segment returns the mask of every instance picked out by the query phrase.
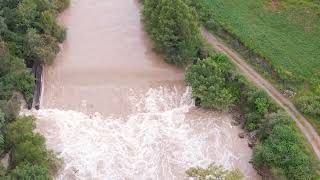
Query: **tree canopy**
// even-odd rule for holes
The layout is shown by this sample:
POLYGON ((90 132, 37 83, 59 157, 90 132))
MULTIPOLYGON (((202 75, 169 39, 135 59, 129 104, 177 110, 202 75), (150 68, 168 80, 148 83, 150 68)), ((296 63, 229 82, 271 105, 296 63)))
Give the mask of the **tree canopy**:
POLYGON ((192 66, 188 67, 186 74, 186 79, 187 83, 191 86, 193 90, 192 93, 195 98, 199 98, 200 102, 203 107, 214 108, 219 110, 228 111, 231 106, 234 105, 236 98, 234 93, 228 83, 228 79, 231 74, 230 73, 231 66, 227 61, 227 57, 223 55, 219 54, 210 57, 206 59, 200 61, 196 64, 192 66))
POLYGON ((197 167, 189 168, 186 172, 187 175, 196 179, 197 180, 239 180, 243 179, 243 176, 241 172, 237 169, 229 171, 224 169, 222 166, 218 166, 213 163, 206 168, 197 167))
POLYGON ((202 46, 202 41, 198 22, 196 12, 191 8, 182 0, 144 0, 144 9, 143 11, 145 19, 146 28, 149 33, 155 44, 155 50, 160 53, 164 55, 167 62, 178 65, 186 65, 196 60, 202 46))
POLYGON ((56 23, 56 19, 59 13, 69 6, 69 0, 0 0, 0 154, 11 149, 12 151, 12 160, 7 173, 2 167, 0 171, 0 179, 49 179, 53 166, 54 157, 52 153, 47 151, 44 143, 44 139, 40 134, 34 133, 34 123, 32 118, 28 117, 16 119, 20 109, 20 100, 18 92, 22 93, 26 101, 32 101, 35 83, 35 79, 31 72, 31 68, 34 63, 38 63, 47 64, 52 62, 59 50, 59 44, 65 39, 66 33, 65 28, 56 23))

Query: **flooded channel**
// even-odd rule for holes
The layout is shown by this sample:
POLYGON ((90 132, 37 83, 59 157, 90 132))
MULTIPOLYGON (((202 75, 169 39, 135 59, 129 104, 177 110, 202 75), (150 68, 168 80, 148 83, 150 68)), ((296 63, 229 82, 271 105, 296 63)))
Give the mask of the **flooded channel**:
POLYGON ((56 179, 67 180, 77 179, 82 180, 129 179, 186 179, 185 170, 192 166, 206 166, 213 162, 229 169, 238 168, 244 173, 247 179, 259 179, 249 161, 252 153, 245 140, 238 138, 239 128, 231 126, 232 116, 228 114, 204 110, 195 107, 191 95, 191 89, 185 86, 183 70, 167 64, 152 51, 152 45, 142 26, 139 4, 137 0, 72 0, 70 8, 63 13, 58 20, 68 28, 68 38, 62 46, 61 51, 52 65, 45 68, 43 97, 41 101, 42 109, 33 113, 38 119, 37 123, 38 131, 46 137, 48 146, 64 159, 64 164, 56 179))

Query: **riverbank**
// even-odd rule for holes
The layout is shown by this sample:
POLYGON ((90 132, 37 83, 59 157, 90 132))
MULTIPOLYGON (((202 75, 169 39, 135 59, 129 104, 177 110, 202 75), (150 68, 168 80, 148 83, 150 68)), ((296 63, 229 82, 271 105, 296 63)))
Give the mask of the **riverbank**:
MULTIPOLYGON (((205 107, 209 107, 222 110, 226 110, 235 105, 240 105, 241 109, 245 116, 245 128, 249 131, 257 131, 259 135, 257 137, 260 141, 254 149, 254 160, 255 164, 261 167, 266 167, 270 170, 267 176, 272 176, 275 178, 282 176, 292 179, 299 179, 302 177, 309 179, 313 179, 316 175, 317 163, 312 160, 313 155, 304 147, 303 140, 293 126, 292 120, 287 115, 283 115, 279 112, 280 108, 273 102, 267 94, 253 85, 236 72, 224 69, 225 65, 219 70, 219 65, 215 65, 214 61, 221 62, 225 58, 215 55, 210 55, 210 53, 203 54, 209 54, 209 58, 202 58, 200 52, 197 57, 204 60, 197 61, 196 65, 190 66, 191 72, 187 73, 188 82, 193 88, 193 96, 199 100, 199 104, 205 107), (296 151, 279 151, 276 149, 288 143, 296 151), (294 156, 290 156, 291 161, 283 165, 281 159, 286 157, 289 154, 296 154, 299 153, 299 159, 294 156), (280 129, 284 130, 284 136, 290 136, 293 138, 288 141, 280 137, 280 129), (267 155, 263 153, 265 151, 271 152, 277 158, 272 160, 267 155), (276 120, 267 117, 274 114, 276 120), (293 168, 298 166, 301 167, 302 171, 293 168), (268 128, 264 126, 270 123, 268 128), (269 129, 266 135, 266 129, 269 129), (223 74, 227 74, 225 78, 223 74), (237 92, 240 90, 244 92, 237 92)), ((147 29, 151 36, 160 46, 165 51, 171 52, 181 44, 185 44, 189 36, 198 37, 199 33, 195 26, 187 26, 188 21, 191 25, 197 24, 197 18, 187 18, 181 23, 179 19, 183 13, 180 9, 188 8, 188 4, 181 1, 170 4, 164 2, 152 3, 152 1, 145 1, 145 16, 147 29), (173 23, 177 27, 189 27, 188 32, 192 34, 179 34, 178 28, 170 27, 173 23), (175 20, 171 25, 168 15, 175 20), (170 11, 172 6, 180 11, 170 11), (167 31, 160 31, 164 27, 171 29, 167 31), (174 41, 176 36, 179 36, 178 40, 174 41)), ((184 13, 194 14, 193 9, 186 9, 184 13)), ((198 53, 203 49, 198 46, 198 53)), ((199 14, 203 13, 206 16, 205 12, 198 11, 199 14)), ((189 17, 185 15, 182 17, 189 17)))
POLYGON ((4 167, 0 163, 0 179, 50 179, 56 172, 60 163, 55 154, 46 149, 45 140, 43 136, 35 132, 35 120, 33 117, 19 116, 22 101, 26 101, 29 108, 32 108, 33 98, 35 98, 35 107, 38 108, 39 102, 41 80, 42 64, 50 63, 55 57, 59 50, 58 45, 64 40, 65 34, 64 28, 56 24, 55 19, 68 5, 68 0, 39 2, 41 1, 2 1, 0 4, 0 11, 2 12, 0 16, 0 93, 0 154, 7 153, 5 156, 4 167))
POLYGON ((41 110, 32 112, 38 118, 36 130, 46 137, 48 146, 56 152, 64 159, 64 164, 56 179, 109 179, 120 179, 124 177, 131 179, 187 179, 185 172, 191 166, 206 166, 214 161, 222 165, 227 169, 239 168, 248 179, 260 179, 250 163, 251 150, 244 139, 238 137, 240 129, 231 125, 232 118, 229 114, 210 111, 194 107, 191 91, 185 86, 183 69, 165 63, 161 57, 156 55, 152 50, 152 45, 141 22, 140 5, 137 1, 115 0, 109 1, 87 0, 71 1, 71 7, 58 20, 68 28, 68 36, 59 54, 52 65, 45 67, 43 102, 41 110))

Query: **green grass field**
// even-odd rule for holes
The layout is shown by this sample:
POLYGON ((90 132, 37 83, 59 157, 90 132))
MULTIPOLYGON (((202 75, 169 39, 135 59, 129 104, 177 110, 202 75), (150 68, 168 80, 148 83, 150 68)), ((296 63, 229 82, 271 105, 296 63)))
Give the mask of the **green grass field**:
MULTIPOLYGON (((273 68, 279 79, 274 79, 267 73, 263 72, 263 68, 257 69, 280 89, 291 88, 297 93, 293 100, 297 106, 297 100, 301 97, 306 95, 311 96, 320 96, 320 0, 220 0, 197 0, 196 3, 206 8, 207 18, 209 13, 215 23, 222 27, 235 36, 248 48, 252 50, 264 58, 273 68)), ((316 128, 320 135, 320 117, 317 115, 307 115, 308 119, 316 128)))
POLYGON ((211 12, 214 16, 214 20, 236 36, 248 47, 258 53, 269 61, 275 67, 275 71, 284 70, 283 74, 292 79, 309 83, 320 78, 320 5, 316 1, 312 2, 300 0, 288 0, 284 1, 278 0, 245 0, 200 0, 209 7, 211 12))

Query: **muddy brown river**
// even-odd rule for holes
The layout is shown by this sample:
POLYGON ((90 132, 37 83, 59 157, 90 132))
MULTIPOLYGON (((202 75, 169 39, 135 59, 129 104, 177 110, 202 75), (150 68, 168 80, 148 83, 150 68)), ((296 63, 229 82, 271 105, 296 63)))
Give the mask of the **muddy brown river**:
POLYGON ((61 47, 61 51, 53 64, 45 68, 43 95, 41 101, 42 110, 32 112, 38 118, 37 125, 37 130, 46 137, 48 147, 58 153, 59 157, 64 158, 64 164, 55 179, 72 180, 140 179, 186 179, 185 170, 193 166, 200 166, 204 167, 213 162, 223 166, 228 169, 239 168, 243 173, 246 179, 260 179, 249 162, 252 153, 245 139, 238 139, 239 128, 231 126, 232 116, 228 114, 195 108, 190 89, 184 83, 184 70, 167 64, 152 51, 152 45, 142 26, 139 4, 137 0, 72 0, 70 8, 61 15, 59 21, 69 29, 67 39, 61 47))

